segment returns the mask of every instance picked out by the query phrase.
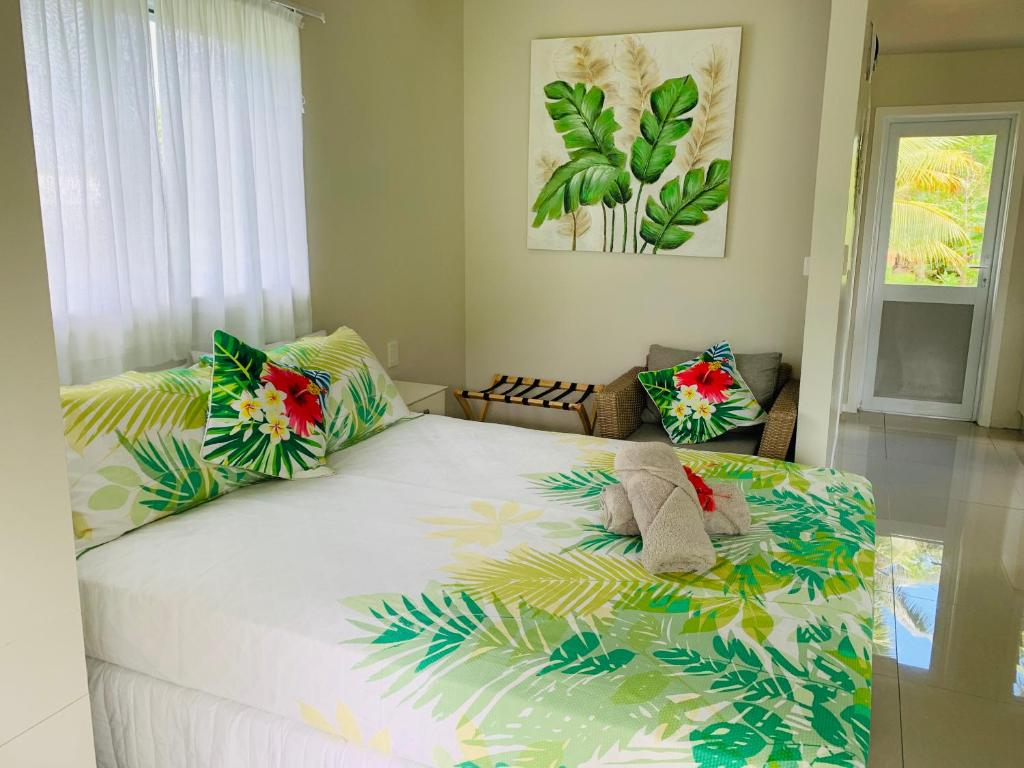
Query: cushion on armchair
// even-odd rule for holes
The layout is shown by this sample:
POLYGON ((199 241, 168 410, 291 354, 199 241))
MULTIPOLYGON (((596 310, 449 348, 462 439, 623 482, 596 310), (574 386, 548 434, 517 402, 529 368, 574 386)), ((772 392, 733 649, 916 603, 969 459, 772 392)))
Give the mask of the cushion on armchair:
MULTIPOLYGON (((735 354, 736 365, 739 373, 763 409, 769 410, 776 394, 778 371, 782 358, 782 353, 769 353, 735 354)), ((650 346, 647 362, 647 370, 658 370, 673 367, 701 355, 701 350, 694 351, 667 347, 656 344, 650 346)), ((640 418, 644 423, 658 425, 659 429, 662 421, 661 414, 651 398, 644 392, 645 406, 640 418)))
POLYGON ((760 425, 766 420, 767 415, 738 371, 729 342, 723 341, 710 347, 694 358, 669 368, 643 371, 638 374, 638 380, 658 407, 664 428, 675 444, 697 444, 713 440, 735 429, 760 425))

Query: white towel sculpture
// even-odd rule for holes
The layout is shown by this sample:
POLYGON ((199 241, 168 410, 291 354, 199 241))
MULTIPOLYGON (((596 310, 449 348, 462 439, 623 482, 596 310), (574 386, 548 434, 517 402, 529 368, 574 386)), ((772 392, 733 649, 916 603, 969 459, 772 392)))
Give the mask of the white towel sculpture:
POLYGON ((705 482, 697 475, 681 465, 678 458, 669 446, 652 443, 641 443, 622 449, 614 466, 621 482, 605 487, 601 494, 602 522, 607 531, 621 535, 642 535, 644 540, 643 564, 653 573, 677 570, 704 570, 714 564, 715 556, 707 535, 736 535, 748 532, 750 527, 749 507, 740 489, 729 483, 705 482), (695 504, 705 537, 685 538, 693 521, 692 508, 695 504), (635 509, 634 494, 639 502, 647 519, 646 532, 635 509), (660 516, 663 510, 669 513, 663 520, 660 516))

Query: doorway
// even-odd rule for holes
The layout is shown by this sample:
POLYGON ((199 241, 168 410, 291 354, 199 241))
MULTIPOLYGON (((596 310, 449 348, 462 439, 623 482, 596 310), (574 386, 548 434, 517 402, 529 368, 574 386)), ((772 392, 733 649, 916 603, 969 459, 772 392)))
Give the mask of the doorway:
POLYGON ((999 256, 1010 178, 1011 142, 1015 134, 1014 117, 1002 115, 887 115, 880 120, 878 175, 873 246, 866 263, 865 284, 869 291, 865 364, 863 368, 862 406, 865 410, 967 420, 975 420, 986 328, 999 256))

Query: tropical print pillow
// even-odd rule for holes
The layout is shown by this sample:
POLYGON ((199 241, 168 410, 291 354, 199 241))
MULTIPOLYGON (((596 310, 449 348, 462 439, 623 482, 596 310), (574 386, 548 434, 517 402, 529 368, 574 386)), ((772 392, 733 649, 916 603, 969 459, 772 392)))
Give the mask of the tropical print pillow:
POLYGON ((674 367, 653 371, 643 371, 637 376, 659 410, 663 426, 675 444, 692 444, 706 442, 738 427, 757 425, 765 420, 766 414, 739 373, 729 344, 724 341, 711 347, 695 358, 674 367))
POLYGON ((343 326, 327 337, 307 337, 268 351, 270 359, 289 366, 326 371, 332 378, 327 401, 326 437, 328 454, 355 444, 404 419, 413 417, 392 380, 362 338, 353 329, 343 326))
POLYGON ((87 385, 62 387, 61 396, 76 550, 79 554, 159 518, 183 512, 234 489, 263 479, 255 473, 205 463, 200 457, 211 383, 211 368, 181 368, 149 373, 130 372, 87 385))
POLYGON ((323 474, 326 454, 326 407, 331 378, 328 372, 294 367, 270 360, 265 352, 247 345, 228 333, 219 330, 214 333, 214 362, 206 432, 201 455, 208 462, 287 479, 319 470, 316 474, 323 474))

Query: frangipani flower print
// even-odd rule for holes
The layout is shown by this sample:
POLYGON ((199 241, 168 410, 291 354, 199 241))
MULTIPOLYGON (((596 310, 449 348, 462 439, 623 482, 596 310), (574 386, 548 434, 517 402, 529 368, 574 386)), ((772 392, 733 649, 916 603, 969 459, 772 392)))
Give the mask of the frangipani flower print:
POLYGON ((226 333, 218 331, 214 338, 214 359, 207 426, 201 456, 208 462, 287 479, 315 469, 323 475, 328 438, 325 422, 326 397, 330 387, 330 373, 305 369, 270 360, 265 352, 249 347, 226 333))
POLYGON ((259 427, 260 431, 269 436, 271 446, 283 440, 287 440, 290 435, 288 427, 288 423, 282 415, 277 413, 272 413, 267 415, 267 421, 259 427))
POLYGON ((703 400, 695 406, 694 413, 701 418, 709 420, 716 410, 714 405, 712 405, 708 400, 703 400))
POLYGON ((238 419, 230 434, 234 434, 244 431, 246 438, 248 438, 257 424, 264 421, 266 417, 259 398, 246 390, 239 398, 230 404, 238 413, 238 419))
POLYGON ((261 401, 247 390, 244 390, 241 396, 230 404, 238 413, 239 421, 243 422, 250 421, 262 421, 264 418, 261 401))
POLYGON ((675 367, 656 371, 642 371, 637 377, 661 412, 663 427, 676 444, 702 443, 715 438, 736 427, 757 425, 765 420, 766 414, 736 370, 735 360, 728 342, 723 342, 708 349, 698 357, 675 367))
POLYGON ((266 414, 283 412, 285 408, 284 402, 287 397, 287 393, 278 390, 273 383, 268 382, 257 390, 258 401, 260 406, 266 414))
POLYGON ((696 385, 690 384, 678 386, 679 394, 679 402, 691 406, 700 400, 700 393, 699 393, 696 385))

